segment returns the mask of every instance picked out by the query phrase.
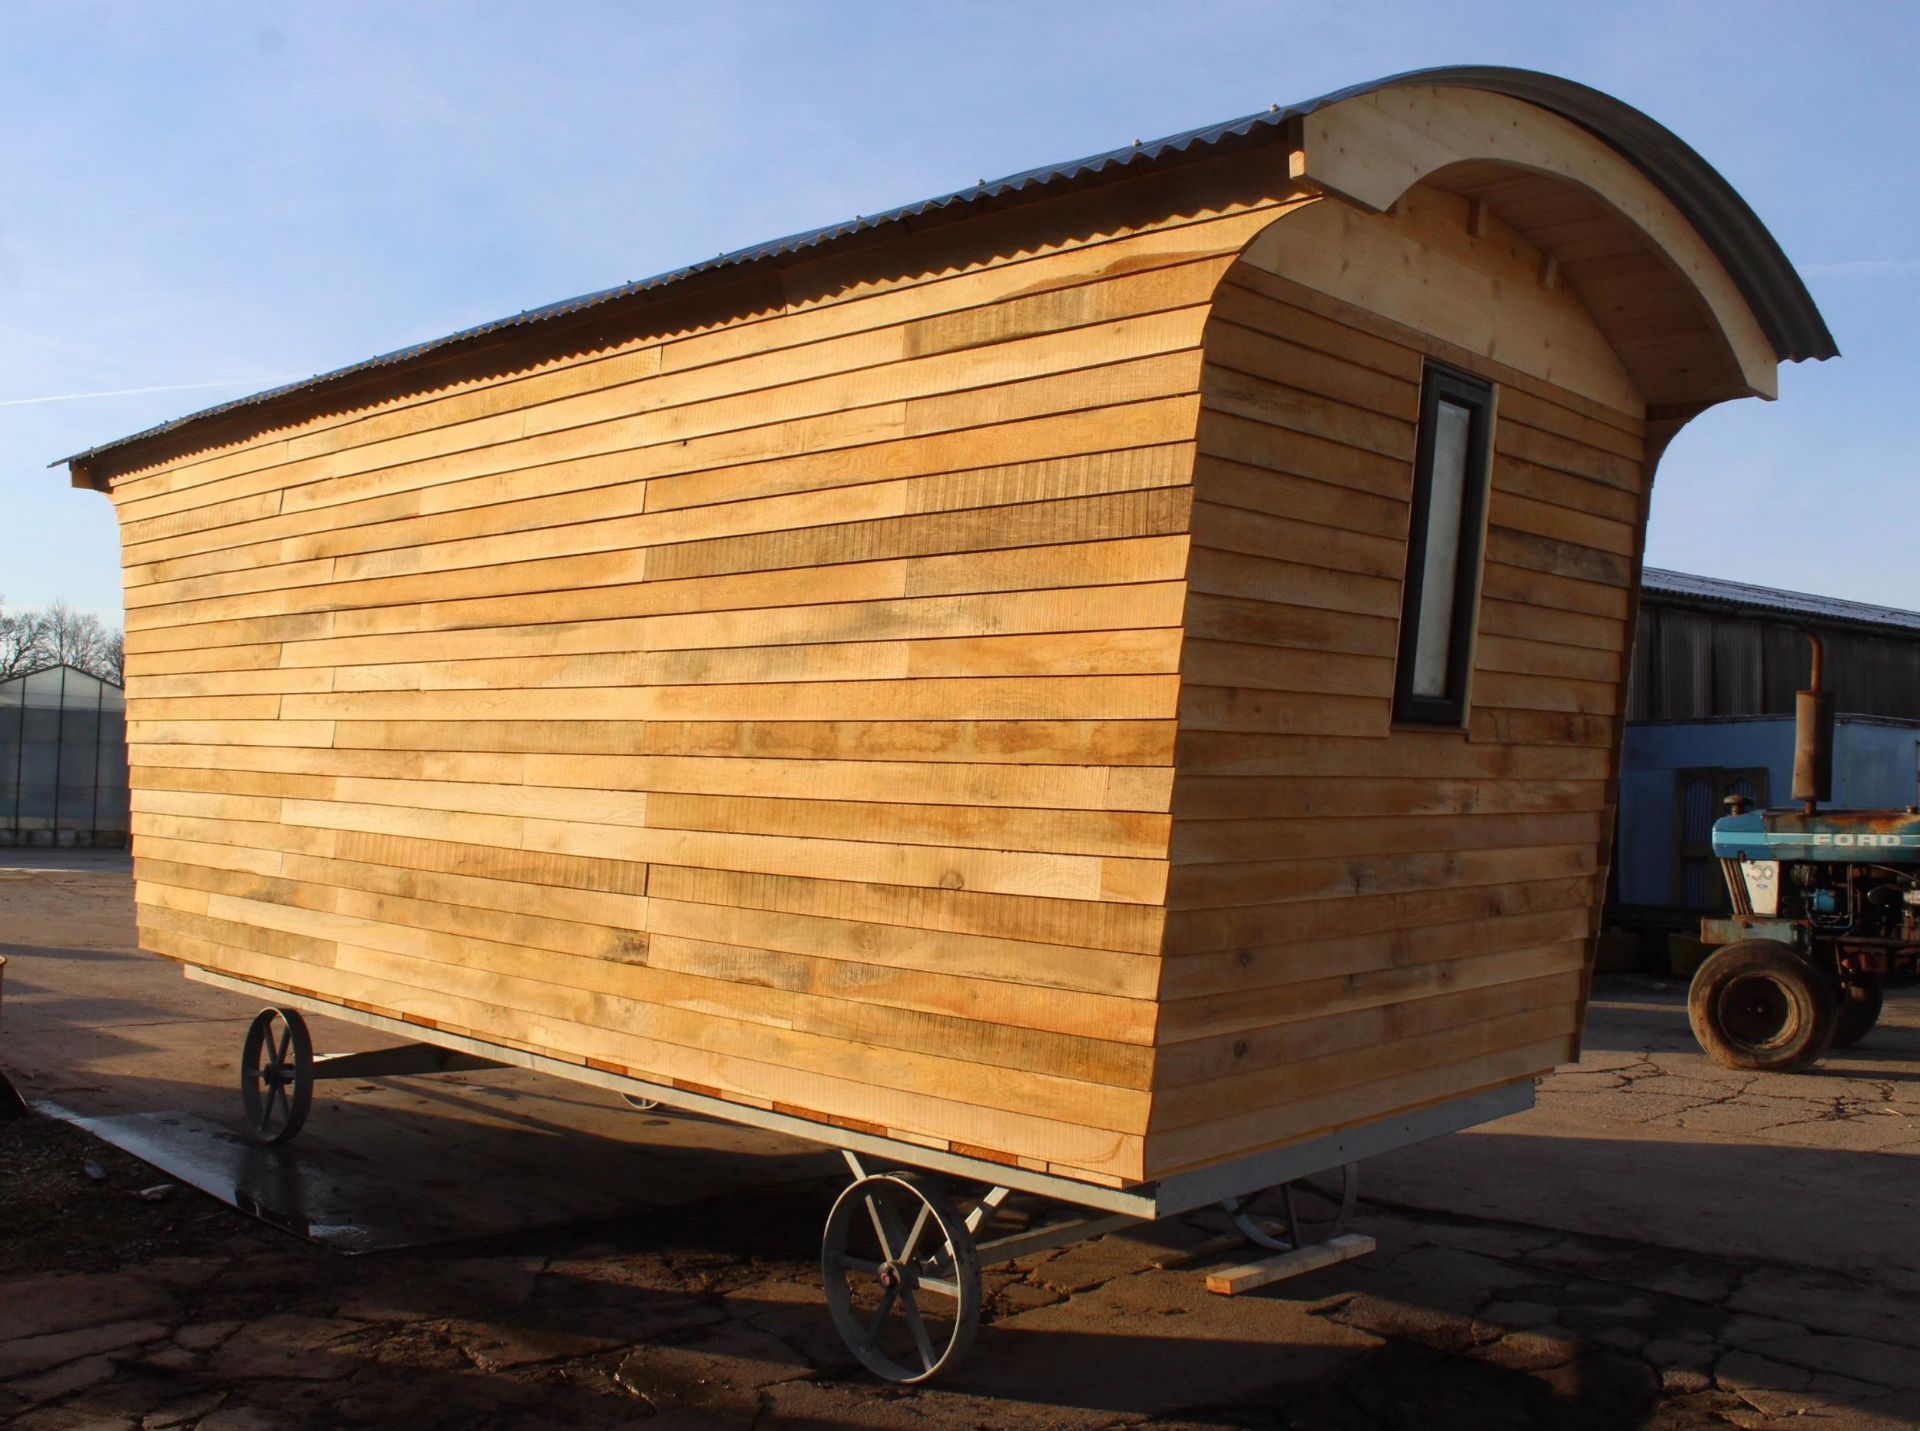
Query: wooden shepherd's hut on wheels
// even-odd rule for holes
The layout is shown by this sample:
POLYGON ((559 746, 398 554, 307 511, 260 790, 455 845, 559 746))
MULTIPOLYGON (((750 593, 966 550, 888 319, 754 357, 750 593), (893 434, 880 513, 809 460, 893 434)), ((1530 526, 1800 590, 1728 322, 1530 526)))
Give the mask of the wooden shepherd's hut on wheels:
POLYGON ((1580 85, 1524 71, 1466 68, 1414 73, 807 233, 496 322, 185 418, 70 458, 73 483, 110 494, 124 538, 134 848, 142 945, 214 978, 442 1042, 936 1167, 1004 1168, 1007 1184, 1137 1190, 1396 1119, 1518 1085, 1574 1056, 1607 863, 1648 491, 1659 452, 1690 418, 1725 399, 1774 396, 1777 364, 1837 351, 1804 287, 1754 213, 1697 154, 1645 115, 1580 85))

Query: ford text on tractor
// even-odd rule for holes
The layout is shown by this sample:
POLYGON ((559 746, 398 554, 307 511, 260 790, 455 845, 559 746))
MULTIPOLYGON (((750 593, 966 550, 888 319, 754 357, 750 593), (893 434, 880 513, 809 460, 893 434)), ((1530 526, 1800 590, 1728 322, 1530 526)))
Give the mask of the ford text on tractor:
POLYGON ((1732 915, 1702 920, 1701 939, 1718 947, 1700 966, 1689 989, 1689 1021, 1702 1048, 1720 1064, 1739 1069, 1791 1072, 1815 1062, 1832 1047, 1851 1047, 1867 1035, 1880 1016, 1885 987, 1920 976, 1920 808, 1865 811, 1820 809, 1831 794, 1832 694, 1820 688, 1821 647, 1815 637, 1810 688, 1798 694, 1793 796, 1800 809, 1753 810, 1741 796, 1729 801, 1733 813, 1715 822, 1711 845, 1726 877, 1732 915))

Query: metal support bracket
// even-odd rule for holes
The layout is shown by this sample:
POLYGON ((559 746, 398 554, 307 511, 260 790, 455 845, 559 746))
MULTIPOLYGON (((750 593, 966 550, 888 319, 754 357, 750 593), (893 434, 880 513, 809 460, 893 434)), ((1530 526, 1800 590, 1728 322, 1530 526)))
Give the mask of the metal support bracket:
POLYGON ((506 1065, 461 1051, 419 1042, 379 1049, 314 1057, 312 1064, 312 1079, 376 1078, 496 1069, 506 1065))
POLYGON ((1124 1213, 1104 1216, 1077 1217, 978 1243, 977 1251, 981 1265, 997 1265, 1073 1243, 1098 1237, 1142 1224, 1142 1220, 1124 1213))

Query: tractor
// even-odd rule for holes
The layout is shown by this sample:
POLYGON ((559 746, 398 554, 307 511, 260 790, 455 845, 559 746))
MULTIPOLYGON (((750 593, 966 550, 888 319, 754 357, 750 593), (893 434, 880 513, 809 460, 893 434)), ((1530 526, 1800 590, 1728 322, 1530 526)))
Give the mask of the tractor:
POLYGON ((1821 644, 1808 632, 1813 647, 1810 689, 1798 692, 1793 796, 1800 809, 1754 810, 1742 796, 1728 800, 1731 812, 1713 825, 1712 850, 1724 873, 1732 913, 1702 920, 1701 940, 1717 947, 1698 968, 1688 992, 1689 1019, 1696 1038, 1709 1057, 1733 1069, 1792 1072, 1814 1063, 1833 1047, 1852 1047, 1867 1035, 1880 1017, 1885 988, 1920 976, 1920 806, 1899 811, 1819 809, 1831 796, 1833 713, 1831 693, 1821 689, 1821 644))

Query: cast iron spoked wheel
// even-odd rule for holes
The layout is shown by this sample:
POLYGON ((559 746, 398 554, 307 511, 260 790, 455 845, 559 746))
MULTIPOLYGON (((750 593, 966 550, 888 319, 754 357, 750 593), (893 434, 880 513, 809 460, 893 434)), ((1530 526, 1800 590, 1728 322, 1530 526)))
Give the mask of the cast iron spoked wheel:
POLYGON ((1703 961, 1689 988, 1689 1022, 1702 1049, 1723 1066, 1750 1071, 1794 1071, 1816 1062, 1834 1041, 1839 1015, 1834 983, 1793 948, 1773 940, 1749 940, 1725 946, 1703 961))
POLYGON ((1220 1204, 1238 1231, 1255 1245, 1274 1251, 1287 1251, 1328 1241, 1348 1228, 1356 1203, 1359 1181, 1358 1164, 1349 1163, 1326 1173, 1293 1181, 1263 1193, 1228 1198, 1220 1204), (1281 1221, 1277 1228, 1268 1220, 1254 1216, 1254 1205, 1274 1193, 1279 1193, 1281 1221))
POLYGON ((661 1106, 658 1100, 646 1098, 636 1095, 623 1092, 620 1096, 634 1110, 645 1112, 654 1111, 661 1106))
POLYGON ((822 1267, 826 1299, 837 1331, 860 1362, 879 1377, 900 1384, 925 1383, 962 1359, 977 1329, 981 1306, 981 1281, 974 1241, 957 1209, 926 1179, 915 1173, 895 1172, 859 1178, 840 1195, 829 1214, 823 1237, 822 1267))
POLYGON ((1835 1047, 1852 1048, 1864 1039, 1877 1023, 1882 1012, 1884 1000, 1884 981, 1880 976, 1868 974, 1851 977, 1843 983, 1840 991, 1836 1030, 1832 1042, 1835 1047))
POLYGON ((252 1021, 244 1040, 241 1069, 241 1090, 243 1106, 250 1133, 256 1141, 269 1144, 285 1143, 298 1133, 306 1118, 312 1101, 313 1061, 311 1038, 302 1016, 295 1009, 263 1009, 252 1021))

